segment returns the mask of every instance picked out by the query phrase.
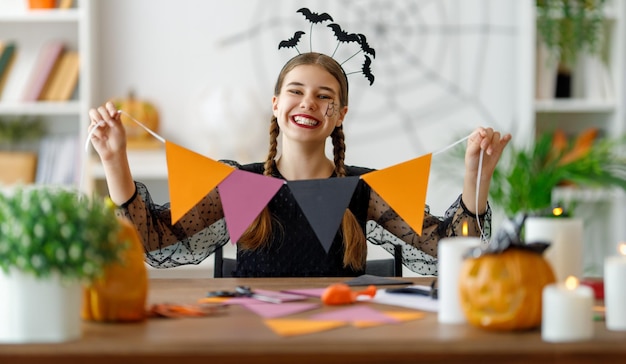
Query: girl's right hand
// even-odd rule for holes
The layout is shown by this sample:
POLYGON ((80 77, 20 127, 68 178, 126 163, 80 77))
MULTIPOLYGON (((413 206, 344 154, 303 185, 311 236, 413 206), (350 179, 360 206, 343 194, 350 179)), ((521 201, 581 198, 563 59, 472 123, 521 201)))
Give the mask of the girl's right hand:
POLYGON ((96 128, 91 137, 91 143, 103 162, 111 160, 123 154, 125 159, 126 143, 126 136, 124 127, 121 121, 121 115, 111 101, 97 108, 93 108, 89 110, 89 115, 91 122, 89 128, 89 132, 96 128))

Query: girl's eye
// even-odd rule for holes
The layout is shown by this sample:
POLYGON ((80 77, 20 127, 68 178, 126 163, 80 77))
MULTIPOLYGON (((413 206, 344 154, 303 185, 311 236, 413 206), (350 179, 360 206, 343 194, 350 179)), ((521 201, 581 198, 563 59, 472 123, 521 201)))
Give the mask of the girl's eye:
POLYGON ((302 93, 298 90, 292 89, 290 90, 289 90, 286 92, 293 94, 298 95, 302 93))
POLYGON ((327 95, 320 95, 319 98, 322 99, 331 99, 331 97, 327 95))

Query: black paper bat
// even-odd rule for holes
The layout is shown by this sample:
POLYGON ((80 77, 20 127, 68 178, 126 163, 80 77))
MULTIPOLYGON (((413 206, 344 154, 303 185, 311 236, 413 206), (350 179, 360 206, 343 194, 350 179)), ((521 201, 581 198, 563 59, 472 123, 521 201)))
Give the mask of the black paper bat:
POLYGON ((285 48, 291 48, 296 47, 300 39, 305 33, 306 32, 300 31, 296 31, 291 39, 284 40, 279 43, 278 49, 285 48))
POLYGON ((370 83, 370 87, 374 82, 374 76, 371 72, 371 67, 370 69, 371 61, 371 60, 366 54, 364 63, 362 67, 362 71, 365 76, 369 81, 370 83))
POLYGON ((375 58, 375 50, 368 45, 365 35, 361 34, 358 34, 359 42, 364 53, 369 54, 374 58, 375 58))
POLYGON ((331 23, 333 24, 326 25, 332 29, 335 35, 339 42, 355 42, 360 43, 360 39, 358 34, 352 33, 348 33, 342 30, 340 25, 335 23, 331 23))
POLYGON ((302 8, 297 11, 297 12, 302 13, 305 17, 306 19, 312 23, 320 23, 328 20, 333 21, 333 19, 330 15, 326 13, 322 13, 320 14, 312 12, 307 8, 302 8))

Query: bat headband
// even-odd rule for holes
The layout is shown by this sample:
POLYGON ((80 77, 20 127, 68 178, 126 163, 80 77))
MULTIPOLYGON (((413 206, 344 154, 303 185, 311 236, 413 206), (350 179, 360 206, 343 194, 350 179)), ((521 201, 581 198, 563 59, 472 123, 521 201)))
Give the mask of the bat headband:
MULTIPOLYGON (((371 85, 374 83, 374 76, 371 71, 371 58, 375 58, 375 50, 368 45, 365 35, 353 33, 348 33, 343 30, 339 24, 331 23, 326 26, 332 30, 337 41, 337 44, 333 52, 330 56, 333 58, 342 66, 351 59, 359 54, 363 53, 364 61, 360 70, 352 72, 344 72, 346 76, 352 74, 362 72, 371 85), (334 58, 337 51, 342 43, 348 44, 353 43, 358 46, 358 50, 353 54, 349 56, 344 60, 340 61, 334 58)), ((310 40, 310 50, 312 53, 312 34, 314 25, 323 23, 328 21, 333 22, 333 18, 329 14, 325 13, 320 14, 312 12, 307 8, 300 8, 297 12, 303 14, 306 19, 311 23, 309 36, 310 40)), ((287 48, 295 48, 299 55, 301 53, 297 46, 302 36, 307 33, 303 31, 296 31, 292 37, 279 43, 278 49, 287 48)))

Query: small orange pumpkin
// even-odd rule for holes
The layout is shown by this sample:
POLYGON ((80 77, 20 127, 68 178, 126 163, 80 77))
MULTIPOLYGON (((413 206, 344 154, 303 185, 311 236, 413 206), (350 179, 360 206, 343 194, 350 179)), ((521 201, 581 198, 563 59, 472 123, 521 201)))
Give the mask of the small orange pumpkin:
POLYGON ((150 148, 163 146, 158 140, 157 140, 147 131, 130 118, 126 113, 128 114, 154 132, 158 134, 159 122, 159 115, 155 106, 151 103, 135 97, 134 91, 130 91, 126 98, 120 98, 111 100, 117 109, 125 112, 121 116, 121 120, 126 130, 127 144, 128 148, 150 148))
POLYGON ((461 270, 459 285, 460 303, 468 322, 472 325, 488 329, 507 331, 529 329, 540 326, 542 317, 542 292, 545 285, 555 282, 555 277, 551 266, 540 253, 518 248, 509 248, 503 252, 483 255, 477 258, 469 258, 464 261, 461 270))
POLYGON ((130 322, 143 320, 146 316, 146 304, 148 289, 148 276, 144 261, 144 249, 135 226, 128 219, 119 218, 121 226, 118 242, 130 245, 122 253, 121 262, 106 267, 103 277, 83 289, 83 298, 81 315, 84 320, 107 322, 130 322))

